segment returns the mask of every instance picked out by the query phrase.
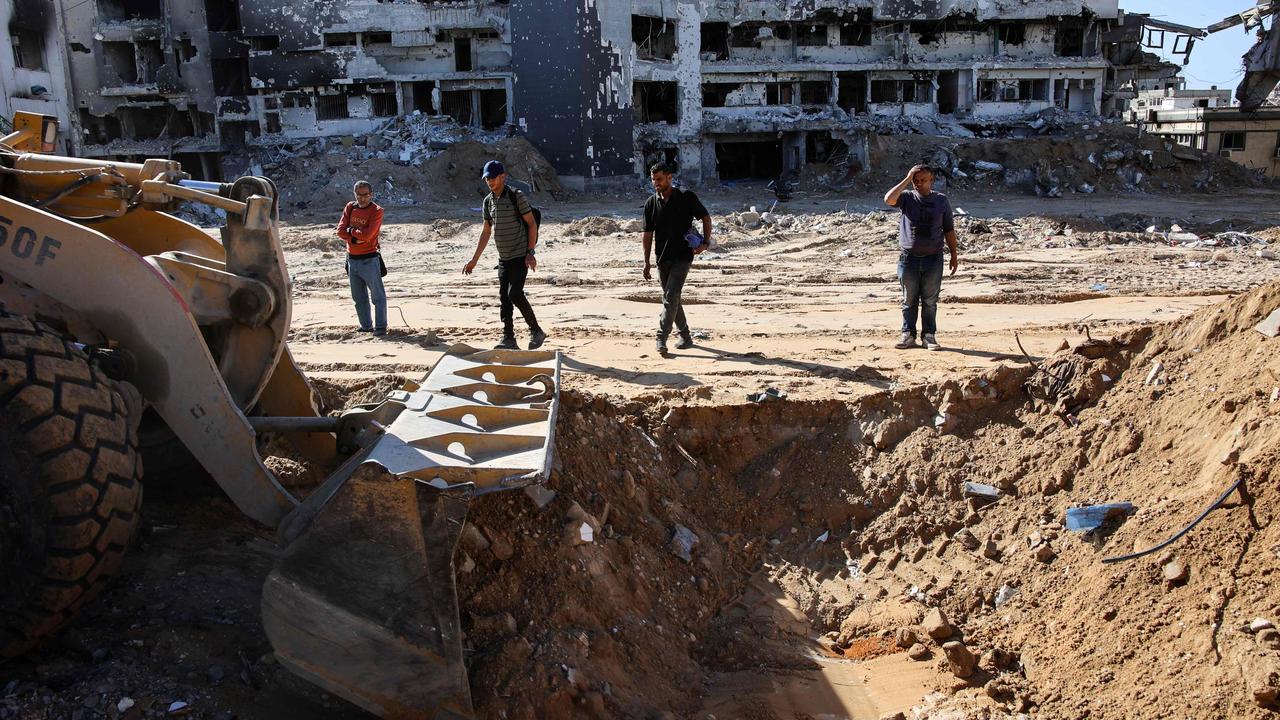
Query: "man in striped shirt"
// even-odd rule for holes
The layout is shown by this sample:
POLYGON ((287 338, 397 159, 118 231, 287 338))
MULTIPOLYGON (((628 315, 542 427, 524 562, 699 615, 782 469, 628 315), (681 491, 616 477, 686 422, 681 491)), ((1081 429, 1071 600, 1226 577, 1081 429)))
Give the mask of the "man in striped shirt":
POLYGON ((524 286, 528 271, 536 269, 535 247, 538 240, 538 228, 532 207, 524 194, 512 187, 507 186, 505 168, 501 162, 492 159, 484 167, 482 176, 491 191, 483 201, 484 224, 474 256, 463 268, 464 275, 472 273, 492 234, 499 253, 498 275, 500 288, 501 318, 504 326, 503 337, 497 349, 518 349, 513 324, 514 308, 519 309, 530 330, 529 350, 537 349, 544 343, 547 336, 538 323, 533 310, 524 293, 524 286))

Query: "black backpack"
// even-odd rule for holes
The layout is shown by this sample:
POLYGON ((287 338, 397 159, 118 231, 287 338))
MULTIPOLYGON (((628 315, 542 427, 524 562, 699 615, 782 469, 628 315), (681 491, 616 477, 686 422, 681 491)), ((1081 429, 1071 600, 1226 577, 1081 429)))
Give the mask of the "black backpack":
MULTIPOLYGON (((527 226, 523 222, 522 218, 518 210, 517 194, 521 191, 511 187, 507 187, 507 194, 513 210, 516 214, 518 220, 525 229, 526 239, 528 234, 527 226)), ((541 213, 539 209, 535 207, 530 202, 531 212, 534 218, 534 223, 536 227, 540 228, 541 220, 541 213)))

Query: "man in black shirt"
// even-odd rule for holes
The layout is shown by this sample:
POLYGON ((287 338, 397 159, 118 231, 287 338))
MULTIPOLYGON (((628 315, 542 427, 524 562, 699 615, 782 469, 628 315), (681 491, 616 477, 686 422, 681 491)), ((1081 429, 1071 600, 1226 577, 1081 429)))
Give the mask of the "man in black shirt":
POLYGON ((705 251, 711 241, 712 226, 710 216, 694 192, 677 189, 671 184, 672 172, 668 164, 659 162, 652 167, 650 176, 656 192, 645 203, 643 242, 645 261, 643 275, 646 280, 651 280, 651 251, 655 234, 657 239, 657 264, 663 292, 662 305, 656 347, 659 354, 667 355, 666 341, 674 324, 682 336, 675 346, 679 349, 687 349, 694 344, 681 303, 681 293, 695 255, 705 251), (693 220, 700 220, 702 224, 701 242, 694 248, 686 237, 693 234, 693 220))

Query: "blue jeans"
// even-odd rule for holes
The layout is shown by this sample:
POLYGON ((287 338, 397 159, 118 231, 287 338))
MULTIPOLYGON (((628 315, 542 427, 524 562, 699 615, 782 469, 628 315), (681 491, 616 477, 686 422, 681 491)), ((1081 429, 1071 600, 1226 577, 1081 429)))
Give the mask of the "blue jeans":
POLYGON ((349 258, 347 262, 349 282, 352 295, 361 329, 367 330, 372 329, 385 331, 387 327, 387 302, 381 274, 381 265, 377 254, 372 254, 368 257, 359 257, 349 258), (369 300, 372 300, 375 316, 371 323, 369 300))
POLYGON ((922 335, 936 334, 936 317, 944 266, 944 253, 926 256, 914 256, 904 250, 900 255, 897 268, 897 272, 902 291, 901 305, 903 317, 902 332, 916 336, 918 311, 922 324, 922 335))

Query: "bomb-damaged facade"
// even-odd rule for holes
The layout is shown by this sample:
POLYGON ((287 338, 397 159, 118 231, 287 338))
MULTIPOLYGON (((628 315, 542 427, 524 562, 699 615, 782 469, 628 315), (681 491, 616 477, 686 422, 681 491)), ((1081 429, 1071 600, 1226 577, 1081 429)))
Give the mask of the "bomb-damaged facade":
POLYGON ((773 177, 818 160, 854 172, 866 168, 868 136, 930 121, 943 128, 970 127, 1054 108, 1090 113, 1121 112, 1137 91, 1177 81, 1177 67, 1144 53, 1143 16, 1124 16, 1114 0, 656 0, 531 0, 451 2, 348 0, 90 0, 62 0, 73 99, 71 145, 80 155, 121 158, 172 156, 199 177, 220 178, 224 157, 241 158, 245 147, 285 139, 368 135, 405 114, 449 115, 463 126, 523 133, 549 158, 566 184, 582 187, 633 181, 656 158, 675 161, 687 182, 773 177))

